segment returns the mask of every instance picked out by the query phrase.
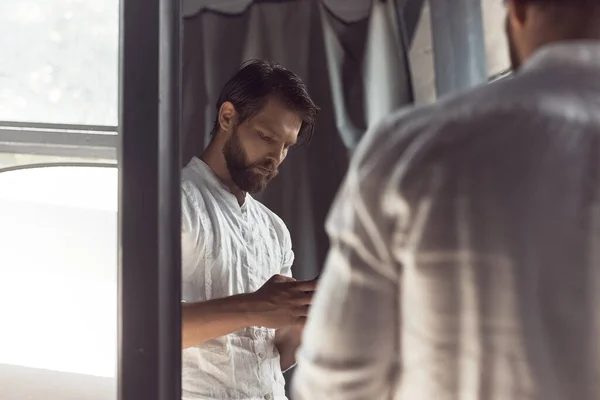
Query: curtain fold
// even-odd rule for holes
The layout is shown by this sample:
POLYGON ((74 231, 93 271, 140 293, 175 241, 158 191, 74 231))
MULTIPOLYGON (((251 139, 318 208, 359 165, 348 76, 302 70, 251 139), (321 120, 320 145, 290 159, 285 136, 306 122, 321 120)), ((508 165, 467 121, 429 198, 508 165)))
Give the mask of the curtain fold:
POLYGON ((365 56, 363 85, 365 89, 365 111, 367 127, 371 128, 387 115, 404 106, 413 103, 412 85, 410 72, 408 68, 407 57, 407 50, 403 41, 395 5, 391 0, 386 2, 376 2, 373 7, 369 23, 368 37, 365 56))
POLYGON ((435 71, 436 90, 438 97, 472 88, 473 86, 487 82, 488 77, 486 51, 483 24, 481 0, 429 0, 431 7, 432 36, 435 71))

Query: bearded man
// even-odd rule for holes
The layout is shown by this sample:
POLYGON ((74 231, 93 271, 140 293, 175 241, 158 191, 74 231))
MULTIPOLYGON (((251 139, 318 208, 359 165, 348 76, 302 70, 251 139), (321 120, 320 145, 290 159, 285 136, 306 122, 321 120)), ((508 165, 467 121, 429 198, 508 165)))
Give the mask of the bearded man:
POLYGON ((294 377, 294 400, 465 400, 600 400, 600 0, 506 0, 508 39, 515 75, 509 79, 446 97, 432 105, 396 112, 366 135, 354 153, 346 178, 326 224, 332 246, 307 323, 294 377))
POLYGON ((200 158, 193 158, 182 172, 182 340, 183 344, 182 389, 184 400, 207 399, 286 399, 282 372, 295 365, 295 354, 315 287, 315 281, 297 282, 290 276, 294 256, 289 232, 281 219, 251 196, 265 188, 268 182, 277 175, 279 167, 292 147, 311 138, 318 109, 308 94, 305 84, 293 73, 277 64, 256 60, 244 63, 225 86, 217 103, 218 115, 211 135, 213 139, 200 158))

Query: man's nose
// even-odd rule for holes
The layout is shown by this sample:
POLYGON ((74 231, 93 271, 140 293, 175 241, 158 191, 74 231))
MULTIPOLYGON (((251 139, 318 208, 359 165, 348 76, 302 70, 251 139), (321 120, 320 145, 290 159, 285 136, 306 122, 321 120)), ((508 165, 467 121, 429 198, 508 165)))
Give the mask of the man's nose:
POLYGON ((279 166, 282 162, 286 156, 284 147, 282 147, 273 152, 269 158, 274 164, 275 166, 279 166))

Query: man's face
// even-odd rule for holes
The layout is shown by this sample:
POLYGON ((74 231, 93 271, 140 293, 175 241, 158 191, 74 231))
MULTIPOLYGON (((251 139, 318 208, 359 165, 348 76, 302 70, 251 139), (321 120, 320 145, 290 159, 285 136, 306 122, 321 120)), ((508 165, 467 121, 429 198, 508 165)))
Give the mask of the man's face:
POLYGON ((278 175, 278 168, 287 155, 288 149, 296 143, 302 122, 300 116, 295 112, 288 109, 278 101, 270 99, 260 112, 251 118, 234 127, 223 149, 223 153, 232 179, 238 188, 249 193, 257 193, 263 190, 271 179, 278 175))

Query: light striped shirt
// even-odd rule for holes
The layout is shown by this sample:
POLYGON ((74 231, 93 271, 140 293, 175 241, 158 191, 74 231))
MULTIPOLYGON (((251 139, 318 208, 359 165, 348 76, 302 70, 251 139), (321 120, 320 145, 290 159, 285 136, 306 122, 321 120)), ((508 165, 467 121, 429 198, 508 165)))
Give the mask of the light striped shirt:
POLYGON ((600 400, 600 45, 597 41, 554 44, 541 50, 515 77, 443 100, 431 106, 393 115, 366 136, 359 148, 326 225, 333 244, 305 332, 294 383, 295 400, 379 400, 600 400))
MULTIPOLYGON (((203 161, 193 158, 182 173, 182 301, 187 302, 197 302, 257 291, 271 276, 278 274, 290 276, 294 257, 290 235, 283 221, 271 211, 248 194, 243 205, 239 205, 238 200, 203 161)), ((182 400, 285 400, 285 382, 280 365, 280 356, 275 344, 275 330, 265 327, 251 326, 182 351, 182 400)))

